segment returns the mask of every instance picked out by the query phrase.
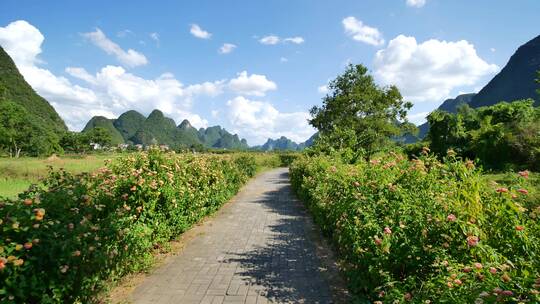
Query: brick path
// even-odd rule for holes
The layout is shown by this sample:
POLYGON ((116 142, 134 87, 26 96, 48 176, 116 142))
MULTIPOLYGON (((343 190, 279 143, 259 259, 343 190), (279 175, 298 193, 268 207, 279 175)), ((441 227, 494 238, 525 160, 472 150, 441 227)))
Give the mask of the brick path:
POLYGON ((137 287, 131 296, 131 301, 137 303, 332 303, 331 290, 326 269, 319 258, 321 245, 313 240, 314 229, 302 206, 291 195, 287 169, 276 169, 260 175, 247 184, 229 205, 225 206, 214 218, 204 223, 201 228, 202 234, 189 241, 180 254, 171 258, 163 265, 145 279, 143 283, 137 287))

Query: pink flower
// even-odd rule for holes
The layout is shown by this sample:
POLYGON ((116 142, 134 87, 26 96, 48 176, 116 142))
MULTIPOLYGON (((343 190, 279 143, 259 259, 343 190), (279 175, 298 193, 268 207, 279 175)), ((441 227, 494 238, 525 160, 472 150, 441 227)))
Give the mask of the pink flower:
POLYGON ((474 263, 475 268, 479 270, 483 268, 483 265, 481 263, 475 262, 477 263, 474 263))
POLYGON ((519 225, 514 228, 518 231, 523 231, 524 229, 524 227, 520 225, 519 225))
POLYGON ((404 298, 406 301, 410 301, 412 298, 412 294, 410 293, 406 293, 404 296, 404 298))
POLYGON ((507 193, 508 191, 508 189, 503 187, 499 188, 497 188, 496 191, 498 193, 507 193))
POLYGON ((466 273, 468 273, 472 271, 472 268, 468 266, 467 266, 463 268, 463 271, 466 273))
POLYGON ((490 267, 489 270, 490 273, 493 274, 497 273, 497 269, 493 267, 490 267))
POLYGON ((382 240, 377 237, 375 237, 374 241, 377 246, 380 246, 382 244, 382 240))
POLYGON ((353 181, 353 185, 356 187, 359 187, 360 185, 360 183, 356 181, 354 183, 353 181))
POLYGON ((512 296, 513 294, 513 292, 509 290, 505 290, 500 293, 506 296, 512 296))
POLYGON ((455 215, 453 214, 449 214, 447 217, 447 221, 452 222, 453 222, 457 219, 455 215))
POLYGON ((331 166, 330 169, 330 171, 334 173, 337 172, 337 168, 335 166, 331 166))
POLYGON ((463 282, 459 279, 455 279, 454 282, 456 285, 461 285, 462 283, 463 282))
POLYGON ((522 194, 527 195, 528 193, 529 192, 525 189, 521 189, 523 188, 517 190, 517 191, 522 194))
POLYGON ((525 170, 526 171, 520 171, 518 174, 522 177, 526 179, 529 177, 529 171, 525 170))
POLYGON ((479 238, 476 236, 470 236, 468 237, 467 238, 467 243, 470 247, 474 247, 478 245, 479 241, 479 238))
POLYGON ((392 232, 390 228, 389 227, 385 227, 384 229, 384 233, 388 235, 392 234, 392 232))

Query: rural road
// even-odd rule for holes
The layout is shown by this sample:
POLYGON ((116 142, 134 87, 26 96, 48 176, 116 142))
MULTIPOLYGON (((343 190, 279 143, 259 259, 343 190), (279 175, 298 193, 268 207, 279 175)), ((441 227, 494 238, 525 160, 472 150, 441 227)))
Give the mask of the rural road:
POLYGON ((198 235, 187 242, 180 253, 171 257, 144 280, 130 295, 130 302, 135 303, 273 303, 337 303, 331 295, 339 291, 339 287, 331 286, 330 282, 338 281, 337 269, 332 260, 331 252, 321 239, 304 208, 292 195, 286 167, 262 173, 250 181, 231 202, 222 208, 215 216, 196 228, 198 235))

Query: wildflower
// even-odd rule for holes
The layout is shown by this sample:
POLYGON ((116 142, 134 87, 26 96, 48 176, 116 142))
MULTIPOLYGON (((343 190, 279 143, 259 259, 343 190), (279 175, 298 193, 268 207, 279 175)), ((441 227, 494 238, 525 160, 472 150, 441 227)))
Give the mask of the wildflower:
POLYGON ((127 200, 129 196, 128 194, 122 194, 121 198, 124 200, 127 200))
POLYGON ((484 291, 480 293, 479 296, 482 297, 489 297, 490 294, 488 292, 484 291))
POLYGON ((452 222, 454 222, 456 220, 456 216, 453 214, 449 214, 447 217, 447 221, 452 222))
POLYGON ((521 189, 523 188, 517 190, 517 191, 522 194, 527 195, 528 193, 529 192, 525 189, 521 189))
POLYGON ((136 191, 136 185, 135 185, 131 187, 130 190, 132 191, 136 191))
POLYGON ((477 304, 483 304, 484 302, 485 301, 481 298, 477 298, 474 303, 477 304))
POLYGON ((509 275, 505 273, 505 275, 504 273, 501 277, 501 280, 506 283, 510 281, 511 279, 509 275))
POLYGON ((0 271, 2 271, 5 267, 5 259, 0 258, 0 271))
POLYGON ((12 228, 14 229, 18 229, 20 224, 17 222, 16 222, 12 224, 12 228))
POLYGON ((467 243, 470 247, 474 247, 478 245, 479 241, 479 238, 476 236, 468 236, 467 239, 467 243))
POLYGON ((73 223, 69 223, 68 225, 68 229, 73 230, 74 228, 74 224, 73 223))
POLYGON ((25 199, 23 203, 25 204, 23 205, 29 206, 33 204, 33 203, 32 199, 26 198, 28 199, 25 199))
POLYGON ((354 183, 353 181, 353 185, 356 187, 359 187, 360 185, 360 183, 356 181, 354 183))
POLYGON ((518 172, 519 175, 524 178, 527 179, 529 178, 529 171, 525 170, 526 171, 522 171, 518 172))
POLYGON ((384 229, 384 233, 388 235, 392 234, 392 232, 390 228, 389 227, 385 227, 384 229))
POLYGON ((447 151, 447 155, 450 157, 456 156, 458 154, 452 149, 448 149, 447 151))
POLYGON ((31 241, 33 242, 32 243, 35 245, 37 245, 40 241, 40 239, 35 239, 31 241))
POLYGON ((24 262, 24 260, 22 259, 17 259, 13 261, 13 265, 16 266, 22 266, 24 262))
POLYGON ((77 250, 73 252, 72 255, 72 256, 77 257, 81 255, 81 251, 77 250))
POLYGON ((496 191, 498 193, 507 193, 508 191, 508 189, 503 187, 499 188, 497 188, 496 191))
POLYGON ((15 248, 16 251, 20 251, 23 247, 23 245, 19 244, 18 243, 15 247, 15 248))
POLYGON ((503 295, 508 296, 512 296, 513 294, 513 292, 509 290, 505 290, 500 293, 503 295))
POLYGON ((524 227, 520 225, 519 225, 514 228, 518 231, 523 231, 524 229, 524 227))
POLYGON ((337 168, 334 166, 332 166, 328 169, 333 173, 337 172, 337 168))
POLYGON ((461 285, 462 283, 463 282, 459 279, 455 279, 454 282, 456 285, 461 285))
POLYGON ((474 167, 474 162, 471 160, 467 160, 465 163, 466 167, 469 169, 473 169, 474 167))
POLYGON ((404 296, 404 298, 406 301, 410 301, 412 298, 412 294, 410 293, 406 293, 404 296))
POLYGON ((463 268, 463 271, 466 273, 468 273, 472 271, 472 268, 468 266, 467 266, 463 268))
POLYGON ((384 297, 385 296, 385 292, 384 291, 380 291, 378 295, 380 298, 384 297))
POLYGON ((68 265, 64 265, 59 267, 60 268, 60 272, 62 273, 66 273, 68 271, 69 267, 68 265))
POLYGON ((24 248, 27 250, 31 249, 33 245, 31 242, 28 242, 24 244, 24 248))
POLYGON ((429 147, 424 147, 426 146, 422 147, 422 154, 427 155, 430 151, 429 147))
POLYGON ((377 246, 380 246, 382 244, 382 240, 377 237, 375 237, 374 241, 377 246))
POLYGON ((489 270, 490 273, 493 274, 497 273, 497 269, 493 267, 490 267, 489 270))

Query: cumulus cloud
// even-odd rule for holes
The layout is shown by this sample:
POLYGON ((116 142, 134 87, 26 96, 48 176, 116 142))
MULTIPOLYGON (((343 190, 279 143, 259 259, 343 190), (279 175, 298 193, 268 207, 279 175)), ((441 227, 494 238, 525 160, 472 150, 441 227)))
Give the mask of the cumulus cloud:
POLYGON ((427 116, 428 116, 430 112, 419 112, 417 113, 408 115, 408 120, 413 123, 417 125, 423 124, 423 123, 427 121, 427 116))
POLYGON ((406 3, 408 6, 415 7, 422 7, 426 4, 426 0, 407 0, 406 3))
POLYGON ((237 78, 231 79, 228 85, 231 90, 237 94, 257 96, 265 96, 267 91, 273 90, 277 90, 277 85, 272 81, 268 80, 266 76, 262 75, 254 74, 248 75, 247 71, 243 71, 237 74, 237 78))
POLYGON ((121 66, 106 66, 99 70, 96 74, 92 74, 80 67, 66 67, 65 72, 70 76, 83 82, 84 86, 76 85, 65 77, 56 75, 49 71, 38 66, 41 61, 37 57, 41 52, 41 48, 44 38, 40 31, 26 21, 16 21, 5 27, 0 27, 0 44, 13 59, 19 70, 26 80, 37 92, 51 103, 71 130, 80 130, 92 116, 97 115, 113 118, 129 109, 133 109, 147 114, 152 110, 157 108, 178 121, 187 118, 196 127, 206 127, 209 122, 191 111, 194 98, 201 95, 216 96, 222 93, 226 81, 207 82, 185 86, 170 73, 166 73, 154 79, 145 79, 128 72, 121 66))
POLYGON ((346 34, 354 40, 366 43, 375 46, 379 46, 384 45, 385 41, 381 32, 376 28, 366 25, 361 21, 352 16, 342 19, 342 23, 346 34))
POLYGON ((275 45, 280 43, 284 43, 301 44, 305 42, 304 38, 300 36, 299 36, 284 38, 283 39, 278 36, 274 35, 269 35, 264 37, 263 37, 258 41, 262 44, 267 45, 275 45))
POLYGON ((229 43, 225 43, 220 47, 219 52, 221 54, 228 54, 232 52, 237 46, 233 44, 229 43))
POLYGON ((464 40, 451 42, 432 39, 418 44, 415 38, 400 35, 389 42, 387 47, 377 52, 374 63, 376 79, 383 84, 395 84, 407 99, 417 102, 427 101, 438 102, 449 96, 451 91, 462 86, 473 86, 483 77, 495 73, 500 69, 497 65, 488 63, 477 55, 474 45, 464 40))
POLYGON ((277 138, 281 136, 285 136, 299 143, 306 140, 316 132, 306 121, 310 117, 308 112, 298 112, 284 113, 277 110, 271 103, 260 101, 253 101, 241 96, 232 99, 227 102, 227 115, 229 122, 233 128, 233 132, 238 133, 241 137, 245 137, 251 144, 263 144, 269 138, 277 138))
POLYGON ((142 54, 132 49, 124 50, 117 44, 111 40, 98 28, 94 32, 82 33, 81 35, 92 42, 95 45, 110 55, 114 55, 122 64, 128 67, 134 67, 144 65, 146 65, 148 62, 147 58, 142 54))
POLYGON ((199 25, 195 24, 192 24, 190 29, 190 33, 195 37, 202 39, 210 39, 212 35, 212 34, 202 29, 199 25))

